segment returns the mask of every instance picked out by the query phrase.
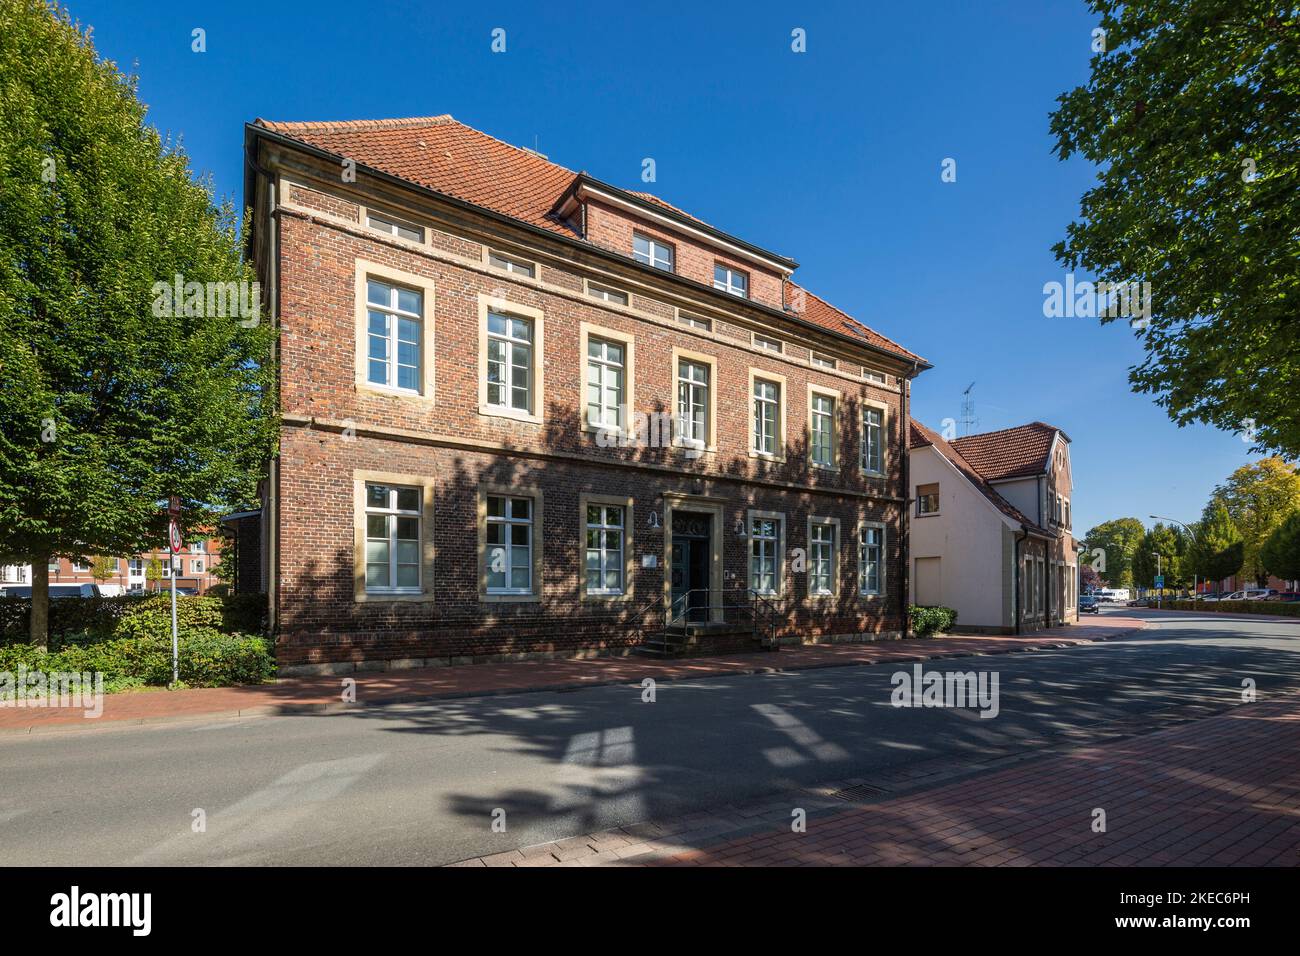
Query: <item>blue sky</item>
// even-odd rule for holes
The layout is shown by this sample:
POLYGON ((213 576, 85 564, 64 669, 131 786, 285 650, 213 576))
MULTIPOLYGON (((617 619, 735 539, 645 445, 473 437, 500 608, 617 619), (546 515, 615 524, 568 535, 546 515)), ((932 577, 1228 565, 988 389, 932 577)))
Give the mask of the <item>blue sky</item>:
POLYGON ((69 11, 93 30, 100 53, 137 72, 152 124, 181 137, 196 171, 211 174, 217 195, 241 199, 242 127, 250 119, 320 120, 451 114, 465 123, 618 185, 650 191, 727 231, 801 262, 796 280, 934 363, 914 384, 914 415, 935 428, 960 414, 961 391, 973 380, 979 431, 1039 419, 1062 427, 1073 440, 1076 533, 1111 517, 1160 514, 1194 521, 1214 485, 1252 457, 1240 437, 1197 426, 1178 429, 1147 396, 1131 393, 1125 376, 1143 354, 1124 324, 1043 316, 1043 283, 1065 279, 1051 252, 1094 174, 1084 161, 1059 162, 1052 154, 1047 120, 1057 95, 1086 79, 1093 20, 1082 0, 910 4, 822 3, 811 12, 790 3, 626 4, 363 2, 133 2, 129 0, 70 0, 69 11), (657 183, 641 184, 642 159, 656 161, 657 183), (790 51, 794 28, 806 30, 807 53, 790 51), (939 178, 945 157, 957 160, 956 183, 939 178), (491 52, 492 30, 506 30, 506 53, 491 52), (191 30, 205 29, 207 52, 193 53, 191 30))

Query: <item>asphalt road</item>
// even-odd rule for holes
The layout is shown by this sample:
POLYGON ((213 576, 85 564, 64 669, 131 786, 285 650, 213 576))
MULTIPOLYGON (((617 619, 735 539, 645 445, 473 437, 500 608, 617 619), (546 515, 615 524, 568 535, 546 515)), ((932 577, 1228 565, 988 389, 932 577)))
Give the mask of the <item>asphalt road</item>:
POLYGON ((1181 713, 1230 708, 1240 702, 1243 679, 1252 679, 1262 697, 1300 688, 1300 621, 1225 620, 1209 615, 1120 611, 1153 618, 1154 626, 1128 639, 1062 650, 936 661, 927 668, 999 673, 999 714, 984 720, 971 710, 891 707, 892 674, 911 665, 881 665, 661 683, 654 703, 643 703, 639 687, 614 687, 366 708, 343 714, 268 718, 0 738, 0 858, 7 865, 80 864, 437 864, 743 800, 820 782, 886 774, 908 764, 940 758, 959 760, 1059 743, 1073 732, 1159 723, 1181 713), (500 811, 504 811, 505 833, 492 830, 500 811), (196 811, 201 811, 206 830, 195 833, 196 811))

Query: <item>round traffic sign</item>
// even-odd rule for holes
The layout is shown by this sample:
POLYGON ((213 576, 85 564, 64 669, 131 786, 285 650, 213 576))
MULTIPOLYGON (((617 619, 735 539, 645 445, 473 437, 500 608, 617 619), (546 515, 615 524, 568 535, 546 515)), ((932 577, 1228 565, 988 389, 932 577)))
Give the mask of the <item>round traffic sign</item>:
POLYGON ((182 547, 182 541, 180 532, 177 524, 174 520, 169 523, 169 541, 172 551, 180 551, 182 547))

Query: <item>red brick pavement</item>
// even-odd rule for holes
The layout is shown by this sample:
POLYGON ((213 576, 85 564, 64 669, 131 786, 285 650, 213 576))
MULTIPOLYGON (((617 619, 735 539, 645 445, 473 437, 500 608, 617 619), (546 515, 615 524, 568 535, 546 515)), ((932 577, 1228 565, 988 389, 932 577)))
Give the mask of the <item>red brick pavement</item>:
POLYGON ((1300 696, 1243 706, 1230 712, 1138 737, 1040 758, 914 792, 850 806, 804 791, 772 799, 757 807, 729 808, 727 814, 701 814, 664 824, 650 823, 466 861, 458 865, 801 865, 1156 866, 1160 865, 1269 866, 1300 864, 1300 696), (806 833, 791 831, 791 808, 808 809, 806 833), (1105 810, 1106 832, 1093 832, 1094 810, 1105 810))
POLYGON ((0 734, 101 729, 173 720, 195 720, 341 711, 353 707, 409 701, 470 697, 639 682, 648 676, 660 681, 742 674, 1016 652, 1109 640, 1145 626, 1139 619, 1110 617, 1104 620, 1017 636, 959 636, 852 644, 808 645, 771 652, 669 660, 623 657, 492 663, 285 679, 266 685, 172 691, 157 690, 107 695, 101 717, 87 720, 80 709, 0 706, 0 734), (341 701, 343 678, 356 680, 356 704, 341 701))

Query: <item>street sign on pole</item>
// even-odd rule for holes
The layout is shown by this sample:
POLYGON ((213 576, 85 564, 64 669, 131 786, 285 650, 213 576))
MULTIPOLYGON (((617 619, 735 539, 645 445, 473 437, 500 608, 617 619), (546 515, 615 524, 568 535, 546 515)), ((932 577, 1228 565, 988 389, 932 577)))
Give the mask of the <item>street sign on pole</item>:
POLYGON ((1156 575, 1154 582, 1154 587, 1161 590, 1164 586, 1164 577, 1161 575, 1156 575))
POLYGON ((172 515, 169 522, 171 602, 173 685, 179 683, 177 607, 177 554, 181 549, 182 541, 177 520, 179 513, 179 499, 173 496, 171 500, 172 515))

